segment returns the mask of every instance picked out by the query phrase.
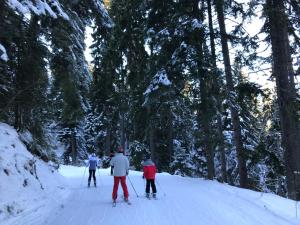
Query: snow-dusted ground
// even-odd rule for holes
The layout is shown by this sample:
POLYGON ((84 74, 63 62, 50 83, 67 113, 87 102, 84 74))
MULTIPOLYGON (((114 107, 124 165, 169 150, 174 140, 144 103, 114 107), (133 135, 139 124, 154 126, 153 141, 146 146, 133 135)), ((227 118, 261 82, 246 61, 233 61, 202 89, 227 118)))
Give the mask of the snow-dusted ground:
MULTIPOLYGON (((293 225, 300 224, 300 218, 296 219, 295 210, 295 202, 270 194, 263 194, 256 192, 237 188, 211 181, 173 176, 166 174, 159 174, 157 178, 159 195, 157 200, 148 200, 143 196, 144 190, 144 183, 141 172, 131 171, 129 177, 138 192, 139 197, 137 197, 128 180, 127 182, 130 193, 130 200, 133 205, 128 205, 121 200, 122 193, 120 188, 119 193, 119 200, 116 207, 112 207, 111 198, 112 186, 113 182, 108 170, 102 169, 97 172, 98 188, 91 187, 87 189, 87 170, 83 179, 84 168, 63 166, 60 171, 63 176, 68 180, 69 186, 72 193, 69 198, 60 205, 48 205, 53 210, 46 213, 38 211, 29 216, 29 220, 25 219, 26 223, 17 221, 7 224, 56 225, 115 225, 119 224, 126 225, 182 225, 184 224, 195 225, 293 225)), ((300 211, 300 205, 298 207, 300 211)))
MULTIPOLYGON (((127 182, 130 193, 130 200, 133 205, 128 205, 121 200, 122 193, 119 189, 119 201, 116 207, 112 207, 111 200, 111 195, 113 180, 109 174, 109 170, 100 170, 97 172, 98 188, 91 187, 87 189, 87 173, 83 180, 84 168, 66 167, 62 167, 61 172, 68 180, 73 193, 63 208, 56 209, 46 220, 45 225, 63 225, 67 224, 74 225, 115 225, 119 224, 126 225, 182 225, 186 224, 193 225, 261 225, 285 225, 300 224, 300 218, 296 219, 295 210, 295 202, 270 194, 263 194, 256 192, 238 188, 216 182, 199 179, 186 178, 164 174, 159 174, 157 178, 158 183, 157 187, 159 193, 158 200, 149 200, 143 197, 144 191, 144 181, 140 172, 131 171, 129 177, 138 193, 139 197, 136 196, 134 191, 128 179, 127 182)), ((300 205, 298 207, 300 211, 300 205)))
MULTIPOLYGON (((12 129, 6 125, 0 124, 0 210, 0 225, 114 225, 202 225, 300 225, 300 216, 296 217, 296 202, 271 194, 266 194, 238 188, 212 181, 174 176, 163 173, 157 175, 158 200, 149 200, 144 197, 144 182, 141 172, 130 171, 129 177, 138 193, 139 197, 137 197, 128 179, 127 181, 132 205, 128 205, 122 201, 122 192, 120 188, 117 206, 112 208, 111 194, 113 182, 109 169, 102 169, 97 171, 98 187, 87 188, 87 172, 84 167, 61 166, 60 172, 64 179, 58 174, 49 172, 49 167, 37 160, 37 173, 39 180, 26 171, 27 169, 19 167, 20 173, 14 165, 25 165, 32 157, 18 140, 16 132, 13 134, 12 129), (13 205, 14 213, 4 213, 8 205, 13 205), (29 184, 23 187, 24 178, 29 180, 29 184), (9 170, 9 175, 4 172, 4 168, 9 170), (39 186, 42 182, 44 189, 39 186), (15 149, 23 149, 21 152, 15 149), (17 209, 21 209, 18 213, 17 209)), ((297 210, 300 212, 300 202, 297 210)))
POLYGON ((50 165, 36 158, 30 153, 27 150, 25 146, 20 140, 19 136, 13 128, 4 123, 0 123, 0 224, 16 224, 20 225, 25 224, 38 224, 43 218, 38 216, 48 214, 51 209, 60 205, 61 204, 61 200, 66 198, 70 192, 64 178, 50 165), (28 223, 22 221, 22 218, 27 219, 28 223))

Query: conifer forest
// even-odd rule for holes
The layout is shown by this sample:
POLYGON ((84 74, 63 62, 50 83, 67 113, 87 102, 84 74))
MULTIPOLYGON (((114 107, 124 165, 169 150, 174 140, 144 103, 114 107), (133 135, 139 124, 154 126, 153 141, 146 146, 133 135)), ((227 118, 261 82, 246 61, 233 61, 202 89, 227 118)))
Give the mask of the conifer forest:
POLYGON ((189 177, 210 179, 249 189, 273 193, 300 201, 300 101, 299 97, 300 55, 300 0, 0 0, 0 121, 15 127, 28 149, 43 160, 63 164, 80 165, 89 154, 95 153, 105 161, 121 145, 129 157, 131 166, 137 170, 141 169, 140 163, 145 153, 150 153, 159 171, 189 177))

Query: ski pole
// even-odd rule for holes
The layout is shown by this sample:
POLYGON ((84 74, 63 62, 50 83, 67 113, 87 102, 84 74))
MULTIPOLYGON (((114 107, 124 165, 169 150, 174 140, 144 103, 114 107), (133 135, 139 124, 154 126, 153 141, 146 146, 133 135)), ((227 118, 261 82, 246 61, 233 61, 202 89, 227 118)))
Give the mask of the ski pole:
POLYGON ((143 178, 144 182, 143 180, 144 186, 145 196, 146 194, 146 178, 143 178))
POLYGON ((164 195, 165 197, 166 195, 166 194, 163 189, 159 182, 158 181, 156 177, 156 182, 160 188, 164 195))
POLYGON ((81 180, 80 187, 82 186, 82 183, 85 175, 86 169, 88 167, 85 167, 83 175, 81 180))
POLYGON ((136 194, 137 197, 139 197, 139 196, 136 191, 132 183, 130 178, 128 177, 130 176, 127 176, 130 183, 133 189, 136 194))
POLYGON ((99 180, 99 184, 101 184, 101 178, 99 168, 98 170, 98 174, 99 180))

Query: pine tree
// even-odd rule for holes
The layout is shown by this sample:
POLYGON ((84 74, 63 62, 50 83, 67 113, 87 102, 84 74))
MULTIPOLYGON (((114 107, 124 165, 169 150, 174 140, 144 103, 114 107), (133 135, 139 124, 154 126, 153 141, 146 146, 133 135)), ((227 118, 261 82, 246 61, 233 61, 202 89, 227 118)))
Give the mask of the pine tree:
POLYGON ((207 0, 207 8, 209 32, 210 46, 210 59, 212 75, 214 81, 214 85, 212 85, 212 90, 213 100, 215 103, 216 114, 216 118, 217 124, 216 123, 217 145, 217 149, 220 150, 215 153, 220 155, 221 173, 222 181, 227 183, 227 172, 226 163, 225 148, 225 144, 223 132, 222 105, 222 93, 224 90, 220 89, 223 87, 221 73, 218 68, 216 63, 217 59, 216 50, 216 46, 215 42, 216 37, 214 28, 212 12, 212 4, 211 0, 207 0))
POLYGON ((19 33, 15 30, 23 24, 22 17, 14 12, 4 1, 1 1, 0 6, 0 16, 1 14, 0 23, 0 42, 1 48, 0 52, 1 56, 0 61, 0 95, 1 99, 0 108, 1 109, 0 116, 1 120, 6 121, 12 123, 11 115, 13 107, 13 103, 16 96, 14 94, 14 75, 15 77, 17 51, 16 40, 19 33), (12 23, 15 26, 11 26, 12 23))
POLYGON ((222 49, 224 64, 225 68, 226 80, 227 93, 228 97, 232 123, 233 127, 233 133, 234 141, 236 149, 238 161, 240 184, 241 187, 248 187, 247 175, 247 171, 242 139, 241 135, 241 131, 240 120, 238 115, 238 111, 234 104, 236 96, 234 89, 232 75, 231 66, 227 41, 228 41, 225 24, 224 11, 224 0, 218 0, 216 3, 216 8, 221 37, 222 49))
POLYGON ((242 72, 241 62, 236 60, 233 66, 233 70, 234 84, 237 95, 237 102, 239 109, 239 115, 241 123, 241 134, 243 142, 243 146, 245 153, 245 158, 247 162, 247 168, 249 172, 249 187, 255 188, 257 186, 257 181, 259 181, 261 174, 257 174, 257 170, 260 169, 259 166, 267 166, 265 165, 257 165, 256 159, 259 143, 264 127, 262 119, 263 117, 260 107, 260 99, 264 98, 264 93, 258 85, 249 81, 246 74, 242 72))
POLYGON ((300 148, 299 121, 297 113, 295 96, 294 91, 294 81, 290 78, 294 75, 290 75, 289 68, 291 68, 288 61, 290 57, 289 52, 289 46, 288 33, 287 18, 284 10, 284 1, 276 1, 268 0, 266 3, 266 12, 269 20, 270 36, 272 46, 273 66, 273 72, 276 79, 277 92, 280 115, 281 128, 282 134, 282 142, 285 154, 285 167, 287 179, 287 188, 289 197, 296 200, 300 200, 300 194, 298 190, 300 190, 300 182, 297 182, 295 171, 300 171, 300 148))
POLYGON ((286 186, 284 174, 284 153, 281 144, 280 120, 278 106, 276 98, 275 99, 269 91, 265 91, 265 95, 263 99, 262 118, 262 125, 263 129, 259 139, 259 143, 254 153, 251 158, 250 169, 252 166, 253 175, 258 179, 256 188, 265 192, 273 192, 280 195, 285 196, 286 194, 286 186))

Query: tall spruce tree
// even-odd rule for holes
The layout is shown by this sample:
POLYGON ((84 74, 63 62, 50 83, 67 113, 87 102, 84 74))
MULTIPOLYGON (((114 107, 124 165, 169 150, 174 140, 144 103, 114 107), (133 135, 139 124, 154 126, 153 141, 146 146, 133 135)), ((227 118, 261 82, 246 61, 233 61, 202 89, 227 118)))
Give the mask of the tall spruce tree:
POLYGON ((226 30, 224 12, 224 0, 216 0, 216 9, 220 31, 221 40, 223 57, 225 70, 226 80, 227 93, 231 116, 230 114, 233 127, 233 134, 237 155, 239 172, 240 186, 243 187, 247 187, 248 183, 247 179, 248 179, 246 164, 245 156, 242 139, 241 132, 241 128, 238 109, 235 105, 236 99, 236 93, 234 89, 233 83, 232 72, 229 53, 228 46, 228 38, 226 30))
POLYGON ((279 0, 277 1, 268 0, 266 3, 266 11, 269 22, 269 29, 272 48, 273 68, 273 72, 276 79, 276 84, 279 107, 282 136, 282 141, 285 157, 285 167, 287 179, 287 184, 288 194, 290 198, 298 200, 300 199, 300 183, 298 178, 300 169, 300 145, 299 124, 299 120, 297 112, 295 95, 294 92, 295 86, 293 78, 293 75, 290 75, 290 71, 289 60, 290 56, 288 34, 288 21, 285 12, 284 1, 279 0))

